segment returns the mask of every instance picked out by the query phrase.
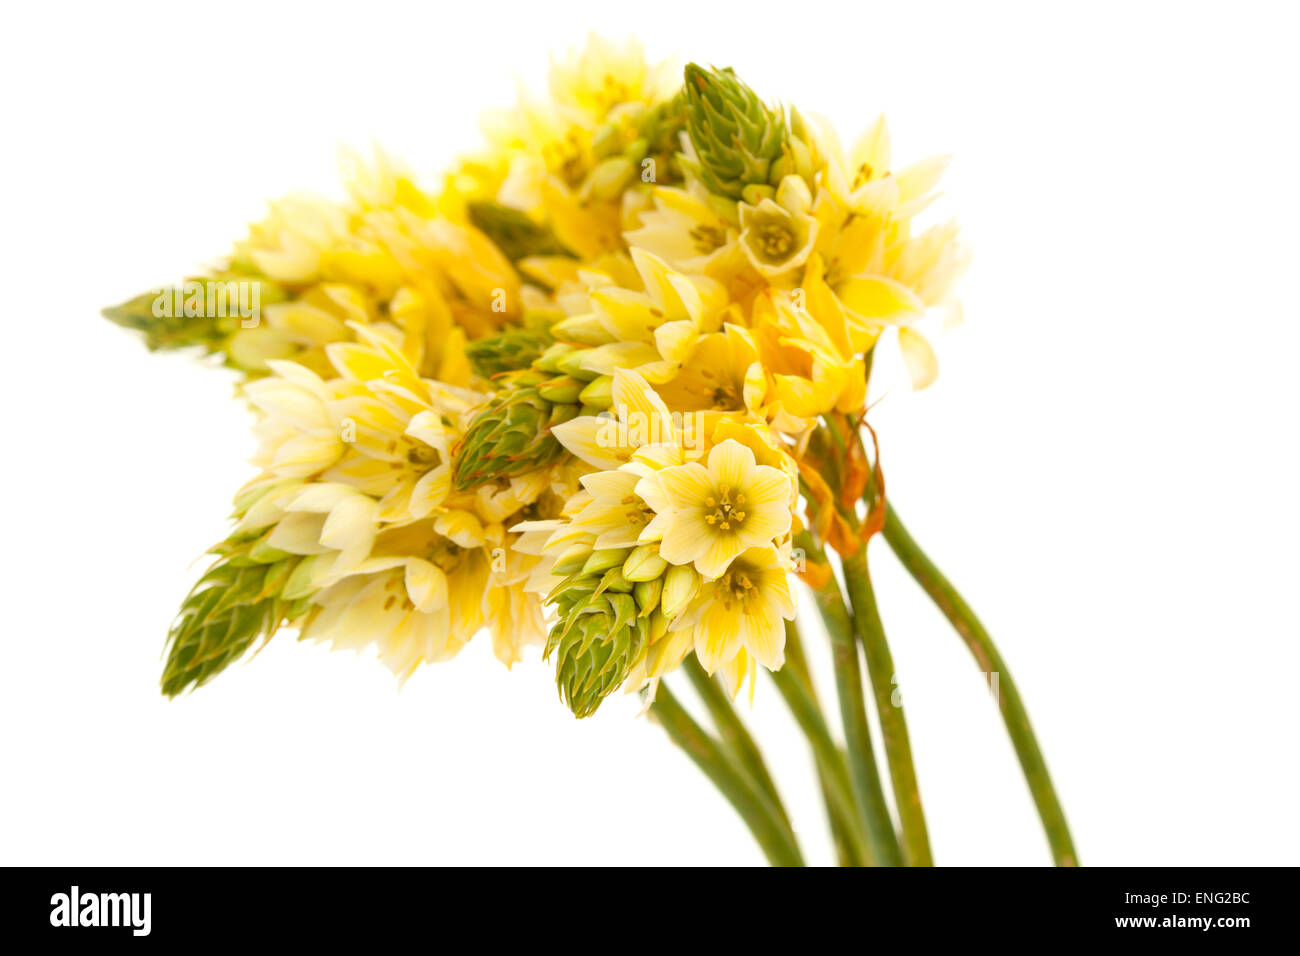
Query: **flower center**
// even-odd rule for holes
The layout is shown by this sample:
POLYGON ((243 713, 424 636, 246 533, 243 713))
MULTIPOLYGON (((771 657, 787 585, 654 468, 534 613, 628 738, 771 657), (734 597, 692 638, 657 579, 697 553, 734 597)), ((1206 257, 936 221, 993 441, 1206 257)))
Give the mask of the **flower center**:
POLYGON ((401 575, 390 575, 384 586, 384 591, 388 593, 383 605, 383 610, 388 611, 400 604, 403 612, 408 613, 414 611, 415 607, 405 589, 404 582, 401 575))
POLYGON ((651 518, 651 513, 638 496, 629 495, 623 498, 621 502, 624 508, 624 515, 629 524, 636 526, 647 524, 651 518))
POLYGON ((420 443, 416 443, 411 445, 407 452, 407 461, 414 465, 431 465, 436 463, 438 458, 438 454, 437 450, 427 445, 420 443))
POLYGON ((465 558, 466 549, 461 547, 450 541, 443 540, 436 543, 427 557, 429 561, 441 569, 445 574, 450 575, 459 569, 465 558))
POLYGON ((874 171, 871 165, 865 162, 860 164, 856 172, 852 186, 853 190, 858 188, 871 180, 874 171))
POLYGON ((598 107, 602 113, 607 113, 612 107, 632 99, 632 95, 628 85, 620 81, 613 76, 608 74, 603 77, 601 90, 595 97, 598 107))
POLYGON ((706 523, 719 530, 728 531, 738 529, 745 519, 746 513, 743 509, 746 501, 744 493, 736 493, 733 498, 732 490, 727 486, 723 486, 716 492, 716 496, 706 497, 706 507, 712 511, 704 516, 706 523))
POLYGON ((712 253, 726 244, 726 235, 724 230, 713 226, 705 225, 699 225, 691 230, 689 234, 694 243, 694 247, 697 253, 704 255, 712 253))
POLYGON ((419 475, 423 474, 438 464, 440 456, 437 450, 421 441, 405 436, 399 436, 399 438, 389 440, 385 446, 385 452, 397 460, 389 460, 387 467, 392 471, 400 472, 410 468, 419 475))
POLYGON ((712 405, 715 409, 724 410, 737 409, 741 407, 740 392, 733 383, 727 382, 715 388, 712 397, 712 405))
POLYGON ((789 228, 783 224, 775 223, 769 223, 760 227, 758 235, 758 242, 762 251, 766 257, 778 261, 787 257, 790 253, 794 244, 794 238, 789 228))
POLYGON ((563 140, 549 143, 543 147, 543 155, 548 168, 559 176, 570 186, 577 186, 582 182, 588 171, 588 167, 581 142, 576 134, 570 130, 563 140))
POLYGON ((715 583, 714 590, 715 598, 721 602, 729 611, 733 604, 738 603, 743 607, 749 600, 757 595, 757 588, 747 571, 740 569, 730 569, 715 583))

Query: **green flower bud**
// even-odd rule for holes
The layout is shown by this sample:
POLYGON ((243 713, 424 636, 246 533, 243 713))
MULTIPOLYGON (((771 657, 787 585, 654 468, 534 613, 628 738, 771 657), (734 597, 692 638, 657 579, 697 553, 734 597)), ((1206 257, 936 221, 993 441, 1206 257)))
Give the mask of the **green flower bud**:
POLYGON ((773 185, 770 176, 772 164, 783 155, 788 129, 782 110, 766 107, 753 91, 729 70, 706 69, 690 63, 685 70, 685 90, 688 102, 687 129, 698 160, 698 175, 708 190, 735 200, 742 199, 745 187, 752 184, 773 185))
MULTIPOLYGON (((544 659, 555 659, 557 688, 561 697, 578 718, 593 714, 603 699, 620 686, 644 652, 650 633, 648 618, 642 615, 635 593, 618 587, 621 577, 615 569, 601 575, 579 574, 564 581, 548 598, 556 604, 560 619, 551 630, 544 653, 544 659)), ((630 582, 620 581, 630 588, 630 582)))
POLYGON ((556 405, 577 404, 586 383, 566 375, 549 379, 536 386, 537 394, 545 401, 556 405))
POLYGON ((656 643, 667 633, 670 621, 664 615, 661 607, 656 607, 649 616, 648 621, 648 641, 652 644, 656 643))
POLYGON ((552 573, 559 576, 567 576, 580 572, 593 552, 592 547, 588 544, 577 543, 570 546, 561 554, 552 568, 552 573))
POLYGON ((672 620, 682 613, 698 593, 700 586, 700 577, 691 565, 682 565, 669 568, 664 577, 664 585, 661 601, 662 612, 667 620, 672 620))
POLYGON ((558 362, 565 355, 574 350, 574 345, 562 342, 556 342, 546 348, 539 358, 535 360, 532 367, 537 370, 554 374, 559 374, 558 362))
POLYGON ((605 410, 612 407, 613 399, 612 395, 613 377, 608 375, 603 375, 591 381, 581 392, 579 398, 583 405, 594 409, 605 410))
POLYGON ((621 151, 623 140, 622 131, 615 123, 605 122, 593 132, 591 148, 593 155, 598 161, 615 155, 621 151))
POLYGON ((290 557, 290 553, 271 546, 265 538, 255 542, 249 551, 250 559, 259 563, 268 564, 276 563, 290 557))
POLYGON ((641 122, 639 143, 644 143, 644 152, 639 156, 632 156, 630 150, 624 154, 640 164, 647 158, 653 160, 653 182, 665 185, 671 185, 681 180, 682 173, 678 157, 681 146, 681 133, 686 127, 688 105, 685 88, 671 100, 658 104, 645 114, 641 122))
POLYGON ((621 195, 636 178, 637 168, 635 163, 625 157, 619 156, 601 161, 591 173, 585 182, 582 191, 585 197, 601 200, 611 200, 621 195))
POLYGON ((663 585, 663 577, 656 577, 649 580, 635 583, 633 594, 636 599, 640 609, 639 616, 644 617, 656 611, 658 607, 663 585))
POLYGON ((630 142, 623 150, 622 155, 634 164, 639 162, 646 154, 649 147, 648 141, 644 137, 640 137, 630 142))
POLYGON ((494 335, 466 343, 465 352, 475 372, 483 378, 491 378, 506 372, 528 369, 554 341, 547 329, 510 327, 494 335))
MULTIPOLYGON (((609 331, 604 325, 600 317, 593 313, 567 317, 557 321, 552 328, 553 335, 569 343, 571 349, 583 346, 596 346, 608 344, 611 340, 609 331)), ((583 371, 580 365, 575 365, 569 374, 577 374, 583 371)), ((556 371, 561 360, 564 356, 557 356, 554 361, 556 371)))
POLYGON ((467 214, 472 224, 487 235, 511 262, 531 256, 573 256, 571 252, 561 244, 548 227, 537 223, 524 212, 494 202, 483 200, 475 200, 467 204, 467 214))
POLYGON ((623 574, 629 580, 636 582, 644 582, 658 578, 667 566, 667 562, 659 554, 658 546, 653 544, 638 546, 628 557, 623 567, 623 574))
POLYGON ((452 450, 452 484, 457 491, 470 490, 488 481, 518 476, 547 467, 562 460, 567 453, 551 433, 552 427, 576 416, 581 411, 575 400, 581 389, 580 383, 552 383, 552 377, 531 370, 509 374, 504 389, 477 414, 452 450), (542 393, 551 382, 549 394, 564 401, 552 402, 542 393))
POLYGON ((631 553, 631 549, 600 549, 592 553, 582 569, 582 574, 601 574, 614 568, 622 566, 627 560, 631 553))
POLYGON ((266 372, 264 362, 257 359, 246 361, 231 350, 235 337, 255 338, 274 352, 269 357, 286 357, 292 354, 292 346, 285 346, 263 327, 244 325, 245 316, 239 309, 255 304, 257 309, 289 300, 289 292, 274 282, 257 276, 229 271, 215 276, 188 280, 184 285, 145 293, 116 306, 103 309, 102 315, 114 323, 142 334, 147 348, 152 351, 197 347, 210 354, 225 352, 226 364, 248 371, 266 372))
POLYGON ((602 581, 602 587, 614 593, 633 594, 635 590, 636 584, 628 580, 622 575, 621 568, 613 568, 606 572, 602 581))
POLYGON ((583 369, 582 364, 585 357, 585 349, 574 349, 560 358, 557 363, 559 371, 568 376, 586 380, 592 378, 592 374, 583 369))
POLYGON ((166 661, 161 683, 163 693, 171 698, 189 688, 202 685, 243 655, 258 638, 267 639, 284 623, 303 615, 310 607, 309 571, 300 573, 305 559, 293 554, 263 562, 253 555, 268 557, 282 553, 265 545, 264 539, 253 541, 227 541, 213 550, 221 557, 202 577, 185 600, 167 638, 166 661))
POLYGON ((310 597, 316 590, 312 583, 313 574, 317 558, 313 556, 308 556, 297 562, 291 574, 286 580, 283 590, 282 595, 286 600, 295 601, 310 597))

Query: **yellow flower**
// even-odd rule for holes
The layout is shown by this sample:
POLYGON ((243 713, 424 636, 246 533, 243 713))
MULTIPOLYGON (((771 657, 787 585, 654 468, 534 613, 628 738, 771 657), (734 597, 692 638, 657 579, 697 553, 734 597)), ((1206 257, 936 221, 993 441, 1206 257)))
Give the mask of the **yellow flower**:
POLYGON ((807 185, 801 177, 790 175, 782 180, 776 199, 764 198, 755 207, 742 202, 739 207, 741 226, 740 242, 753 267, 769 281, 788 275, 806 262, 814 247, 819 227, 817 220, 810 214, 811 198, 807 185))
POLYGON ((686 631, 701 665, 710 673, 735 663, 745 664, 742 654, 750 655, 758 663, 771 670, 779 669, 784 661, 784 621, 794 618, 795 605, 786 564, 774 547, 767 546, 747 549, 734 558, 724 573, 712 580, 703 582, 691 610, 674 625, 674 629, 686 631))
POLYGON ((657 187, 652 191, 653 207, 641 213, 638 228, 625 232, 625 239, 630 247, 643 249, 662 259, 677 271, 705 274, 722 281, 747 262, 738 245, 739 233, 733 224, 721 216, 708 200, 709 194, 698 182, 693 181, 685 187, 657 187))
POLYGON ((552 427, 552 434, 570 452, 586 463, 602 470, 616 469, 630 460, 635 451, 645 445, 666 445, 677 448, 681 437, 667 406, 642 375, 632 370, 616 369, 613 376, 611 412, 595 416, 581 416, 552 427))
POLYGON ((689 357, 699 335, 719 329, 721 312, 728 302, 725 289, 709 277, 683 274, 671 269, 664 261, 642 250, 633 249, 631 255, 640 288, 627 288, 612 283, 593 287, 588 293, 590 312, 572 315, 552 327, 552 334, 559 340, 586 346, 582 356, 582 369, 597 375, 613 375, 617 369, 636 369, 648 382, 659 383, 669 380, 689 357))
MULTIPOLYGON (((635 41, 620 49, 592 35, 585 49, 552 66, 551 77, 552 100, 538 103, 522 96, 517 108, 490 113, 483 127, 494 149, 479 165, 488 170, 504 169, 492 199, 546 223, 562 244, 586 261, 623 249, 624 200, 629 191, 641 190, 639 161, 647 147, 640 128, 647 111, 673 94, 680 80, 670 64, 649 65, 635 41)), ((478 174, 459 188, 477 189, 493 177, 478 174)))
POLYGON ((938 182, 947 165, 946 156, 924 160, 896 173, 891 171, 889 133, 882 117, 866 131, 846 158, 837 147, 830 149, 824 190, 820 191, 813 211, 821 225, 817 248, 826 261, 825 278, 847 315, 856 350, 872 350, 883 331, 896 329, 898 344, 914 388, 923 388, 935 380, 938 371, 936 353, 916 327, 929 308, 945 309, 953 322, 961 315, 951 290, 970 258, 952 223, 944 223, 913 236, 912 220, 933 202, 938 182))
POLYGON ((756 345, 749 331, 738 325, 728 322, 720 332, 708 333, 697 340, 688 360, 670 381, 659 387, 659 392, 671 408, 685 412, 709 410, 748 413, 761 419, 767 390, 767 383, 756 345))
POLYGON ((693 564, 699 573, 710 579, 723 575, 734 558, 751 547, 767 546, 790 531, 796 488, 788 474, 776 468, 757 464, 752 449, 730 438, 713 447, 708 456, 707 467, 695 461, 668 467, 644 478, 636 490, 656 512, 669 514, 660 545, 660 555, 673 565, 693 564))
POLYGON ((814 417, 831 411, 858 412, 865 402, 865 367, 845 331, 843 314, 837 304, 825 309, 816 299, 813 279, 818 266, 814 255, 806 272, 802 307, 786 293, 769 290, 754 301, 751 328, 771 384, 767 412, 775 427, 791 433, 802 431, 814 417))
POLYGON ((303 628, 303 637, 328 643, 339 649, 359 649, 374 644, 383 662, 404 681, 420 664, 446 660, 456 654, 484 624, 482 601, 489 579, 489 559, 481 549, 464 549, 438 536, 429 521, 395 531, 375 542, 375 554, 349 574, 322 588, 312 599, 318 607, 303 628))
MULTIPOLYGON (((487 148, 455 165, 433 194, 387 157, 344 159, 347 196, 337 202, 297 197, 275 203, 218 273, 265 293, 256 322, 187 313, 180 324, 143 312, 136 300, 111 314, 163 345, 197 344, 247 373, 243 391, 257 412, 257 476, 238 496, 237 527, 225 549, 235 602, 337 647, 372 647, 403 680, 421 663, 447 659, 486 627, 498 658, 509 666, 537 643, 555 655, 560 693, 583 715, 619 685, 642 689, 693 654, 734 692, 760 668, 783 665, 785 622, 794 615, 791 549, 801 477, 823 505, 834 491, 803 456, 824 452, 814 432, 822 415, 858 416, 865 406, 867 354, 896 340, 917 388, 934 380, 938 360, 921 330, 932 312, 957 309, 951 290, 967 259, 954 225, 919 226, 946 165, 942 157, 893 170, 888 127, 878 119, 847 152, 794 109, 767 108, 730 74, 674 69, 647 62, 636 42, 619 47, 595 38, 553 67, 546 101, 525 99, 487 123, 487 148), (471 371, 466 344, 485 338, 495 363, 471 371), (472 463, 452 482, 451 449, 472 463), (658 165, 670 186, 641 180, 658 165)), ((205 641, 226 619, 192 630, 205 641)))
POLYGON ((257 431, 263 442, 257 459, 266 471, 256 484, 271 486, 244 515, 244 526, 269 528, 268 545, 306 558, 303 574, 321 606, 309 626, 311 635, 345 647, 374 641, 388 665, 404 677, 416 663, 449 657, 487 622, 497 655, 508 664, 518 659, 523 645, 541 642, 543 631, 539 601, 516 587, 532 573, 534 561, 509 551, 504 524, 535 503, 549 487, 548 474, 523 475, 505 484, 487 483, 469 494, 451 494, 447 449, 482 396, 421 378, 394 344, 367 327, 356 326, 357 342, 335 342, 325 350, 337 376, 328 380, 294 363, 275 362, 272 376, 248 385, 249 398, 264 414, 257 431))
POLYGON ((640 42, 630 38, 621 47, 592 33, 584 49, 570 52, 564 61, 553 63, 550 78, 550 88, 557 106, 562 109, 579 111, 594 123, 604 120, 613 109, 623 104, 636 103, 647 106, 665 99, 674 92, 680 80, 674 63, 647 64, 640 42))
POLYGON ((289 288, 289 301, 266 306, 262 321, 237 329, 224 349, 236 365, 254 373, 266 372, 270 360, 290 358, 320 373, 328 370, 322 347, 347 338, 349 321, 369 325, 398 341, 405 356, 424 373, 455 384, 468 384, 470 367, 463 354, 465 339, 492 333, 521 315, 522 297, 518 276, 505 256, 475 228, 439 215, 437 201, 418 187, 412 178, 380 154, 372 165, 350 156, 344 159, 349 201, 338 203, 309 198, 294 198, 273 204, 267 219, 251 228, 249 238, 236 246, 232 268, 236 274, 271 277, 289 288))
POLYGON ((391 523, 425 517, 449 495, 448 426, 458 426, 462 416, 482 398, 477 394, 422 380, 394 345, 364 326, 352 327, 362 342, 337 342, 327 348, 328 357, 339 377, 326 380, 302 366, 286 362, 273 363, 274 376, 248 384, 246 391, 251 402, 265 414, 256 429, 262 444, 254 460, 270 473, 280 477, 314 477, 321 482, 341 485, 374 499, 376 520, 391 523))
POLYGON ((541 560, 517 547, 519 536, 496 530, 489 553, 490 575, 482 597, 482 611, 491 637, 494 655, 508 667, 522 659, 523 647, 544 645, 547 629, 540 596, 525 589, 541 560))
POLYGON ((589 502, 571 521, 572 530, 594 534, 593 549, 613 549, 633 547, 639 543, 642 534, 654 518, 654 512, 636 493, 636 487, 641 478, 638 473, 624 466, 618 469, 590 473, 580 478, 583 489, 591 496, 589 502))

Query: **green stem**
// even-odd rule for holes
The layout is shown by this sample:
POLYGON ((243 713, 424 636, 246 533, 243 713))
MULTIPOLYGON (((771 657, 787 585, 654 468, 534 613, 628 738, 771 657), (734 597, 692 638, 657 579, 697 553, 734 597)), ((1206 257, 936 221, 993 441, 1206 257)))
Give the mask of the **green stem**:
POLYGON ((664 683, 660 682, 650 712, 663 726, 671 738, 709 778, 743 818, 770 863, 776 866, 803 866, 803 860, 793 839, 767 802, 724 755, 717 741, 702 728, 679 704, 664 683))
MULTIPOLYGON (((842 841, 850 864, 872 862, 872 852, 858 823, 858 816, 845 757, 832 738, 815 696, 806 678, 790 661, 786 666, 770 674, 779 691, 810 744, 817 767, 833 830, 842 841)), ((798 636, 794 625, 791 621, 787 626, 787 645, 798 636)))
POLYGON ((722 739, 723 748, 733 755, 739 767, 761 791, 793 838, 793 829, 774 782, 757 745, 739 717, 731 699, 719 682, 708 674, 699 663, 695 655, 690 654, 683 663, 683 668, 710 715, 722 739))
POLYGON ((786 638, 784 670, 788 670, 802 682, 802 687, 830 746, 833 754, 833 764, 830 774, 820 761, 816 761, 819 782, 839 865, 843 867, 858 867, 870 865, 869 848, 859 825, 848 776, 847 761, 843 748, 838 746, 830 735, 807 660, 798 626, 794 620, 785 623, 786 638), (839 787, 843 797, 831 797, 832 787, 839 787))
MULTIPOLYGON (((872 851, 870 857, 880 865, 897 866, 902 865, 901 852, 884 797, 873 753, 864 700, 860 664, 853 622, 834 577, 830 575, 826 584, 814 590, 815 599, 830 636, 842 721, 844 728, 851 782, 860 820, 872 851)), ((798 545, 811 560, 828 567, 826 556, 806 532, 799 536, 798 545)))
POLYGON ((824 770, 819 766, 817 770, 818 782, 822 792, 838 867, 856 868, 870 865, 864 840, 857 828, 855 817, 852 811, 841 810, 828 795, 834 785, 824 770))
POLYGON ((1018 691, 1006 666, 987 632, 970 607, 907 532, 891 505, 887 510, 883 536, 914 579, 920 584, 960 635, 985 673, 998 675, 999 707, 1045 829, 1055 862, 1060 866, 1077 866, 1077 856, 1062 809, 1018 691))
POLYGON ((853 555, 843 559, 842 564, 858 636, 864 648, 901 825, 905 860, 909 866, 933 866, 933 861, 916 776, 905 717, 902 708, 893 704, 894 664, 880 618, 869 571, 865 544, 853 555))

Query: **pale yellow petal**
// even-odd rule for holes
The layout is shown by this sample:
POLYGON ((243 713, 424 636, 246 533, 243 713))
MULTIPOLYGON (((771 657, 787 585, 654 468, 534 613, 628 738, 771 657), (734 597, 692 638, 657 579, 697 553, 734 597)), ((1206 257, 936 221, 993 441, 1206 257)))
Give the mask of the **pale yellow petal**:
POLYGON ((410 599, 418 611, 427 613, 447 604, 448 599, 448 583, 445 573, 433 563, 417 558, 412 558, 407 561, 405 571, 405 588, 410 599))
MULTIPOLYGON (((746 542, 738 535, 713 533, 710 539, 707 549, 693 560, 696 568, 705 578, 716 578, 722 575, 734 559, 747 548, 746 542)), ((661 543, 661 555, 663 546, 661 543)))
POLYGON ((703 512, 698 508, 674 510, 664 531, 663 539, 660 543, 660 556, 671 564, 680 565, 690 564, 707 552, 716 536, 709 529, 703 518, 703 512))
POLYGON ((707 611, 694 629, 694 645, 697 657, 705 670, 711 674, 734 658, 743 645, 741 618, 739 612, 729 612, 716 605, 707 611))
POLYGON ((731 493, 745 486, 756 467, 756 463, 753 451, 745 445, 733 439, 726 439, 711 450, 708 459, 708 475, 713 487, 731 493))
POLYGON ((618 469, 625 461, 624 447, 619 438, 619 423, 611 416, 581 416, 552 427, 551 432, 561 445, 581 460, 602 470, 618 469))
POLYGON ((659 475, 659 485, 673 507, 678 508, 694 507, 701 508, 714 491, 714 483, 709 471, 697 462, 689 462, 685 464, 664 469, 659 475))
POLYGON ((743 637, 745 649, 757 662, 770 670, 778 670, 784 662, 785 626, 780 614, 773 612, 762 614, 746 614, 743 637))
POLYGON ((912 319, 924 310, 924 304, 912 290, 894 280, 878 276, 849 280, 836 287, 836 293, 842 304, 863 319, 884 323, 896 323, 912 319))
POLYGON ((914 389, 919 390, 927 387, 938 378, 938 359, 932 347, 926 338, 914 330, 905 327, 899 329, 899 346, 914 389))

